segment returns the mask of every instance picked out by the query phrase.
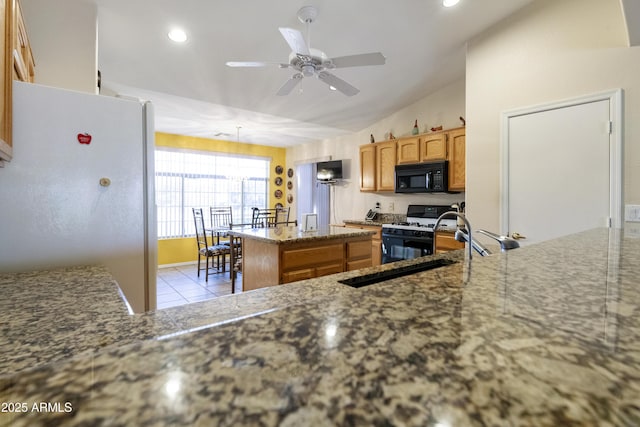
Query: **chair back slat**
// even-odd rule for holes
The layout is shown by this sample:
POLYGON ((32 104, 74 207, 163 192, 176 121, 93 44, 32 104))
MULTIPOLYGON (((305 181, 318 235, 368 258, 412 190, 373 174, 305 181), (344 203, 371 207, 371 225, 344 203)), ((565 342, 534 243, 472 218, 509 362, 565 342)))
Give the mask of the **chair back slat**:
POLYGON ((198 244, 199 249, 206 248, 208 247, 207 235, 205 229, 204 219, 203 215, 202 208, 192 208, 193 212, 195 228, 196 235, 196 239, 198 244))

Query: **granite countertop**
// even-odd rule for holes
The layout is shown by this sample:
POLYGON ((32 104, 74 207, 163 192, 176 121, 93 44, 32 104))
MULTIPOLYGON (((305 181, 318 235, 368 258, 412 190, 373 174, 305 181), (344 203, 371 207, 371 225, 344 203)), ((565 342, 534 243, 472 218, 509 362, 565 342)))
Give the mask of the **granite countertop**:
POLYGON ((315 240, 328 240, 338 238, 357 237, 371 235, 375 234, 375 231, 346 228, 337 226, 330 226, 326 228, 321 228, 315 231, 302 231, 298 226, 288 226, 286 227, 276 227, 230 230, 229 234, 235 236, 279 244, 315 240))
MULTIPOLYGON (((188 329, 150 339, 123 342, 48 363, 0 378, 0 402, 25 402, 28 412, 0 412, 0 424, 22 425, 288 425, 417 425, 476 426, 640 425, 640 262, 640 239, 625 237, 620 230, 594 230, 484 258, 474 257, 470 267, 464 262, 355 289, 339 284, 335 280, 363 273, 351 272, 237 295, 272 295, 272 309, 233 321, 188 329), (33 403, 58 404, 58 411, 34 411, 33 403), (302 294, 309 287, 324 289, 311 296, 302 294), (279 298, 301 292, 298 297, 279 303, 279 298)), ((414 260, 367 269, 374 272, 423 261, 414 260)), ((459 259, 465 252, 457 251, 442 256, 459 259)), ((181 314, 189 317, 187 306, 181 314)))

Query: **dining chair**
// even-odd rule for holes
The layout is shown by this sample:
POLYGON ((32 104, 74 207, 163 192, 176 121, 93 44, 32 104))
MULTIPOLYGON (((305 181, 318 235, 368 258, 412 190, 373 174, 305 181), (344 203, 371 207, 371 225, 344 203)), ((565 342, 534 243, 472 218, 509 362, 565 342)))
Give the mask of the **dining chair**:
POLYGON ((198 250, 198 277, 200 277, 200 271, 205 269, 206 273, 205 279, 208 283, 208 277, 210 269, 216 268, 217 271, 226 272, 226 255, 230 253, 230 249, 228 245, 220 244, 215 244, 209 245, 203 214, 202 208, 192 208, 193 212, 198 250), (201 258, 205 256, 205 267, 201 269, 201 258), (211 267, 209 267, 209 262, 211 259, 211 267), (214 259, 218 262, 214 265, 214 259))
POLYGON ((233 220, 232 207, 210 207, 211 227, 212 239, 215 239, 217 244, 222 244, 229 247, 229 267, 232 289, 232 293, 235 293, 235 279, 237 272, 241 271, 242 261, 242 249, 241 238, 236 236, 231 236, 228 232, 233 228, 233 220), (224 241, 221 241, 220 238, 228 238, 224 241))
POLYGON ((289 217, 290 209, 289 207, 285 208, 264 209, 253 208, 252 223, 252 227, 257 228, 274 227, 280 225, 289 225, 289 217))

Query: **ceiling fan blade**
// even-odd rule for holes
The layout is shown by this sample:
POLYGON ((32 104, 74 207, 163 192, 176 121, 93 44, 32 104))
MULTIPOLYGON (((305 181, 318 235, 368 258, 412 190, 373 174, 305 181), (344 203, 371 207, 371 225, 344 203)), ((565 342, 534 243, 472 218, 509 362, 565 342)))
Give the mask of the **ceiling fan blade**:
POLYGON ((297 54, 301 54, 306 56, 310 56, 311 54, 302 34, 297 30, 289 28, 281 27, 279 29, 282 35, 290 47, 293 52, 297 54))
POLYGON ((345 56, 330 59, 335 69, 336 68, 340 68, 361 66, 380 65, 384 65, 387 59, 379 52, 374 53, 369 53, 345 56))
POLYGON ((229 61, 225 64, 230 67, 264 67, 273 65, 277 65, 281 68, 287 68, 291 65, 273 62, 251 61, 229 61))
POLYGON ((304 76, 300 73, 296 73, 290 78, 292 79, 287 80, 276 93, 276 95, 280 96, 284 96, 289 94, 301 81, 303 77, 304 76))
POLYGON ((330 73, 326 71, 321 71, 317 76, 320 80, 331 86, 335 88, 339 91, 348 96, 352 96, 358 94, 359 90, 345 81, 330 73))

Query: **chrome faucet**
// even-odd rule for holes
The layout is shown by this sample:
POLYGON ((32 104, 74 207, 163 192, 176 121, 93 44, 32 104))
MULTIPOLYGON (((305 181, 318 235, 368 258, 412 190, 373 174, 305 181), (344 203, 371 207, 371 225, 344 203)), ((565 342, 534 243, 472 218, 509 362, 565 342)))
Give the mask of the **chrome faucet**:
POLYGON ((480 233, 486 235, 494 239, 500 243, 501 249, 502 252, 520 247, 519 243, 514 239, 507 236, 498 235, 494 233, 482 229, 477 231, 480 233))
MULTIPOLYGON (((436 241, 435 234, 440 223, 445 217, 452 217, 460 218, 464 222, 465 226, 468 231, 468 242, 473 242, 472 241, 472 230, 469 222, 466 218, 464 214, 454 211, 447 211, 441 215, 437 220, 433 228, 434 235, 433 244, 433 252, 435 255, 436 247, 436 241)), ((468 259, 470 263, 472 256, 472 250, 473 244, 469 243, 468 248, 468 259)), ((457 238, 455 239, 462 238, 462 234, 457 233, 462 230, 458 229, 455 236, 457 238)))
MULTIPOLYGON (((438 218, 433 228, 434 234, 443 218, 452 216, 460 219, 465 223, 465 228, 460 227, 458 226, 455 232, 454 237, 457 241, 469 243, 469 260, 471 260, 472 254, 472 250, 474 249, 482 256, 492 255, 491 251, 479 242, 472 238, 472 233, 470 224, 464 214, 454 211, 447 211, 438 218)), ((507 236, 500 235, 481 229, 477 231, 477 232, 490 237, 499 242, 502 252, 520 247, 519 243, 514 239, 507 236)), ((433 248, 433 252, 435 255, 436 240, 434 235, 433 248)))

